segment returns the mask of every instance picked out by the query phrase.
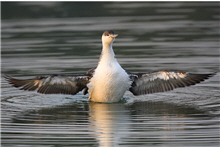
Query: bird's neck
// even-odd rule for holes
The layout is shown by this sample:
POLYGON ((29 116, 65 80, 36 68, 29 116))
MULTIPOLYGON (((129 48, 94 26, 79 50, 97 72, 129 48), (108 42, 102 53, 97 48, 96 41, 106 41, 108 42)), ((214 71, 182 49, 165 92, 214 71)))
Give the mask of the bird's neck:
POLYGON ((102 45, 103 49, 102 47, 102 52, 100 58, 99 63, 103 63, 112 62, 116 61, 114 52, 112 47, 112 43, 110 44, 104 44, 102 45))

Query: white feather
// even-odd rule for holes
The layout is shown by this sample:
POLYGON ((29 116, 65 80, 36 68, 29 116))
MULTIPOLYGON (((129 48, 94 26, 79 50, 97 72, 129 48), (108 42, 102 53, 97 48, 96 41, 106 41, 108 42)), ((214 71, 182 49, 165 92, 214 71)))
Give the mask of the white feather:
MULTIPOLYGON (((117 102, 122 98, 124 94, 129 88, 131 84, 129 77, 125 70, 122 68, 114 57, 114 53, 112 48, 112 44, 108 45, 103 44, 103 46, 102 55, 99 63, 97 68, 96 69, 92 79, 91 79, 89 84, 87 85, 89 89, 89 93, 90 97, 89 100, 97 102, 106 102, 108 103, 113 102, 117 102)), ((104 43, 106 42, 103 38, 104 43)))

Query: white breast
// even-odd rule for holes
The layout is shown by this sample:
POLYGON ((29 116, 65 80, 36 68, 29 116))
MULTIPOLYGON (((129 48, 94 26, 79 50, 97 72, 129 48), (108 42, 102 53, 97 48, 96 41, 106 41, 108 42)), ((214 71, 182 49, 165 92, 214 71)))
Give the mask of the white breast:
POLYGON ((129 89, 131 83, 130 82, 128 74, 121 67, 115 59, 114 61, 108 62, 104 62, 99 64, 95 71, 94 75, 89 84, 87 85, 89 89, 89 93, 90 97, 89 100, 97 102, 118 102, 123 96, 125 92, 125 91, 129 89))

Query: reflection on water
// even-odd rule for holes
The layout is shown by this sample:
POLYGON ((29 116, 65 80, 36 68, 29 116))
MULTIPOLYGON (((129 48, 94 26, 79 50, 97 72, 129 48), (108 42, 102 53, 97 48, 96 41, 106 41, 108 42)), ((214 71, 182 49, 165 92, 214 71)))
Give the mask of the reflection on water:
POLYGON ((123 102, 111 104, 93 103, 86 102, 89 96, 81 93, 73 96, 59 95, 42 95, 35 92, 21 91, 8 85, 2 78, 1 115, 2 146, 10 147, 29 146, 33 147, 66 146, 104 146, 111 147, 123 146, 127 147, 140 146, 169 146, 178 147, 193 146, 197 147, 204 146, 218 147, 219 143, 219 126, 218 122, 220 114, 219 85, 219 4, 212 2, 197 3, 171 2, 167 3, 157 2, 138 2, 120 3, 111 2, 101 3, 97 2, 89 3, 35 2, 26 2, 10 3, 2 2, 1 40, 2 73, 15 77, 30 78, 38 75, 57 74, 83 74, 89 69, 97 66, 101 49, 101 34, 106 30, 112 29, 119 35, 114 42, 114 50, 117 58, 122 67, 131 72, 146 72, 162 70, 179 70, 200 73, 208 73, 217 72, 217 75, 198 85, 180 89, 169 92, 146 95, 136 97, 127 92, 123 102))
POLYGON ((99 146, 106 147, 116 146, 120 142, 121 138, 125 137, 129 129, 129 125, 130 121, 129 120, 128 111, 125 110, 125 108, 124 104, 110 104, 94 103, 90 103, 89 107, 90 113, 90 118, 89 118, 91 125, 91 127, 94 131, 96 136, 95 137, 99 143, 99 146))

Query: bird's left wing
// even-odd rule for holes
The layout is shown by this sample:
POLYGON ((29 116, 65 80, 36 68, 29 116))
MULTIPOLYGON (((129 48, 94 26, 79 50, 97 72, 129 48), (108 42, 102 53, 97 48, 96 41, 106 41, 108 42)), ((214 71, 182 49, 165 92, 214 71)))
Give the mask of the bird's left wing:
POLYGON ((175 72, 165 71, 159 71, 157 72, 147 73, 133 74, 129 74, 130 78, 133 82, 129 90, 135 95, 140 95, 153 93, 169 91, 179 87, 184 87, 192 85, 194 85, 197 83, 199 83, 204 80, 213 75, 214 74, 193 74, 185 72, 179 71, 175 72))
POLYGON ((8 76, 5 76, 6 80, 15 87, 22 87, 19 89, 24 90, 32 91, 37 90, 37 92, 45 94, 69 94, 74 95, 80 91, 87 87, 87 83, 89 82, 90 76, 85 75, 79 76, 69 75, 71 76, 57 75, 53 75, 49 76, 38 76, 35 78, 31 79, 23 80, 12 78, 8 76))

